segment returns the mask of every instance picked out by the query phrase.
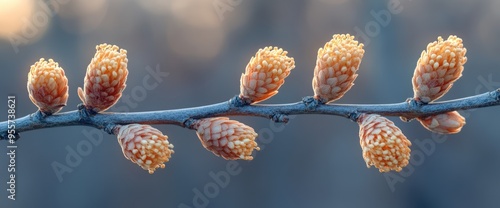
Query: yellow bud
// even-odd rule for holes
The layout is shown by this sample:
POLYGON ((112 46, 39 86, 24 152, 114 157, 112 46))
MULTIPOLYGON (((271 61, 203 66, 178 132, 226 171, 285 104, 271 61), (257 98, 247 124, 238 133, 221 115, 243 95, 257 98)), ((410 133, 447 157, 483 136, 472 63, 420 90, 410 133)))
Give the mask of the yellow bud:
POLYGON ((465 124, 465 118, 460 115, 457 111, 447 112, 447 113, 430 116, 422 118, 416 118, 424 127, 430 131, 437 133, 446 134, 454 134, 460 132, 462 128, 465 124))
POLYGON ((58 112, 66 105, 68 98, 68 80, 63 69, 58 64, 51 59, 46 61, 42 58, 31 67, 28 76, 27 89, 31 100, 39 109, 42 113, 50 115, 58 112))
POLYGON ((354 40, 354 36, 347 34, 335 34, 332 39, 326 43, 324 47, 319 49, 318 52, 312 85, 316 99, 318 99, 325 103, 334 101, 339 99, 354 85, 353 82, 359 74, 356 74, 364 54, 363 45, 354 40))
POLYGON ((128 72, 127 67, 128 60, 127 57, 127 51, 115 45, 102 44, 95 47, 97 51, 94 57, 88 66, 84 82, 84 89, 80 88, 78 90, 78 94, 87 109, 97 112, 105 111, 114 105, 122 95, 122 91, 125 89, 128 72))
POLYGON ((260 102, 268 99, 278 93, 278 89, 283 85, 285 78, 289 75, 291 70, 296 66, 293 58, 287 56, 287 52, 280 48, 274 47, 267 47, 259 50, 254 57, 252 57, 246 68, 245 73, 241 75, 240 84, 240 93, 239 97, 252 103, 260 102))
POLYGON ((362 114, 358 119, 358 123, 360 127, 359 135, 360 139, 360 143, 363 153, 363 157, 366 163, 367 167, 374 166, 379 169, 380 172, 387 172, 391 170, 399 172, 409 163, 411 149, 410 149, 411 143, 394 123, 386 118, 376 114, 362 114))
POLYGON ((165 163, 169 161, 173 152, 173 145, 169 143, 167 136, 162 134, 159 130, 148 125, 134 124, 127 125, 118 127, 117 138, 125 158, 135 163, 145 170, 148 170, 151 175, 158 168, 165 168, 165 163))
POLYGON ((467 62, 466 52, 461 39, 452 35, 445 41, 442 37, 438 37, 438 40, 428 44, 427 50, 422 52, 415 69, 412 81, 414 94, 414 98, 424 103, 428 103, 439 98, 449 91, 455 81, 461 77, 463 69, 463 65, 467 62))
POLYGON ((216 155, 222 157, 227 160, 235 160, 239 159, 248 160, 254 159, 251 155, 254 149, 260 150, 255 141, 257 135, 254 130, 254 129, 244 124, 234 120, 230 120, 225 117, 216 117, 214 118, 199 119, 195 125, 198 136, 203 146, 208 150, 212 152, 216 155))

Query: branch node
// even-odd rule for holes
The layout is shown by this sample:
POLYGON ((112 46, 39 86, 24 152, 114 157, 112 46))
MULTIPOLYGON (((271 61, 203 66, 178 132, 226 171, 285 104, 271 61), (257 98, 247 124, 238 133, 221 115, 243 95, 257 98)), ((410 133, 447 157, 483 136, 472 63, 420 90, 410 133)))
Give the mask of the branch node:
POLYGON ((85 105, 82 103, 81 103, 77 105, 77 109, 80 110, 81 110, 85 109, 85 105))
POLYGON ((492 93, 495 98, 495 100, 499 101, 500 99, 500 88, 497 89, 493 91, 492 92, 492 93))
POLYGON ((288 115, 279 113, 276 113, 272 115, 271 118, 274 122, 281 123, 288 123, 289 119, 288 115))
POLYGON ((36 111, 36 112, 30 115, 32 119, 35 119, 36 121, 43 122, 44 119, 48 116, 50 115, 48 114, 46 114, 42 112, 39 110, 36 111))
POLYGON ((90 109, 86 108, 86 106, 85 105, 81 103, 82 104, 78 104, 78 106, 77 106, 80 118, 80 120, 84 120, 85 121, 89 120, 90 117, 97 114, 98 113, 90 109))
POLYGON ((420 110, 420 109, 422 106, 428 104, 414 98, 407 98, 406 102, 408 103, 409 107, 413 110, 420 110))
POLYGON ((357 121, 360 116, 360 113, 356 111, 355 112, 351 112, 348 116, 348 120, 349 119, 354 122, 358 122, 357 121))
POLYGON ((251 101, 248 99, 242 98, 238 95, 235 96, 229 100, 229 104, 231 108, 243 107, 244 106, 251 104, 251 101))
MULTIPOLYGON (((422 111, 420 111, 422 106, 428 104, 414 98, 407 98, 405 102, 407 103, 409 107, 413 112, 419 113, 422 111)), ((404 115, 399 117, 401 121, 405 122, 409 122, 413 120, 414 118, 415 117, 411 117, 405 116, 404 115)))
POLYGON ((92 109, 86 107, 88 106, 86 106, 82 103, 81 103, 77 105, 78 110, 81 112, 85 111, 83 112, 85 113, 84 117, 89 117, 97 114, 99 113, 95 111, 92 109))
POLYGON ((312 96, 307 96, 303 98, 302 101, 304 104, 306 108, 306 110, 311 111, 316 109, 319 105, 324 104, 322 101, 317 99, 312 96))
POLYGON ((186 128, 191 129, 195 129, 195 124, 197 123, 197 119, 189 118, 187 119, 183 122, 183 127, 186 128))
POLYGON ((110 134, 114 135, 112 134, 117 134, 117 132, 119 128, 117 128, 121 125, 117 125, 112 123, 109 123, 105 125, 103 129, 106 133, 110 134))

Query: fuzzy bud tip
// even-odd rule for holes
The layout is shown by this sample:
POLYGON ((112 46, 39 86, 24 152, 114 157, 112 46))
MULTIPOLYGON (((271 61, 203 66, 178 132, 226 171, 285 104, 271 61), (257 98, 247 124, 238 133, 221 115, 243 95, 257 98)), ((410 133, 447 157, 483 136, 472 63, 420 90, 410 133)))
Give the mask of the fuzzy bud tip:
POLYGON ((417 63, 412 80, 414 94, 414 98, 424 103, 428 103, 438 99, 450 90, 454 82, 462 76, 463 66, 466 62, 467 58, 465 55, 467 50, 463 47, 462 39, 457 37, 458 36, 450 35, 446 41, 442 37, 438 37, 437 41, 428 44, 427 50, 423 51, 417 63))
POLYGON ((122 49, 115 45, 102 44, 97 46, 95 55, 88 66, 84 82, 84 88, 78 88, 78 95, 88 110, 89 109, 98 112, 105 111, 114 105, 122 95, 122 91, 125 89, 128 72, 127 66, 128 62, 126 50, 122 49))
POLYGON ((59 65, 59 64, 51 59, 47 61, 42 58, 31 67, 28 75, 27 88, 31 101, 37 106, 42 113, 49 115, 59 112, 66 105, 68 98, 68 80, 63 69, 59 65))
POLYGON ((148 125, 134 124, 129 124, 131 125, 120 126, 118 130, 117 137, 119 143, 122 149, 124 156, 129 160, 138 165, 145 170, 146 170, 151 174, 158 168, 165 168, 165 163, 169 161, 173 152, 173 145, 169 143, 167 136, 162 134, 159 130, 148 125))
POLYGON ((287 52, 280 48, 274 47, 266 47, 263 49, 259 49, 259 50, 254 57, 252 57, 240 79, 240 92, 239 97, 244 100, 247 100, 251 103, 256 103, 268 99, 278 93, 278 89, 284 84, 286 78, 290 73, 293 68, 295 68, 295 63, 293 58, 287 56, 287 52))
POLYGON ((357 72, 364 54, 363 44, 359 43, 350 34, 335 34, 331 40, 324 45, 324 47, 319 49, 312 83, 315 98, 325 103, 334 101, 339 99, 354 85, 354 81, 358 75, 357 72))

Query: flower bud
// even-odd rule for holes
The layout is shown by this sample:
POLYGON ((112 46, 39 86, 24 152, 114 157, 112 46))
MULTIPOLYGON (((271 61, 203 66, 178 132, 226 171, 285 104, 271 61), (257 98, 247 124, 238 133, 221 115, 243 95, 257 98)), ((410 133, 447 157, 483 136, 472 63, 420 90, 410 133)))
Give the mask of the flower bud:
POLYGON ((119 126, 118 129, 117 138, 125 158, 135 163, 145 170, 148 170, 151 175, 158 168, 165 168, 165 163, 169 161, 173 152, 173 145, 169 143, 167 136, 162 134, 159 130, 148 125, 134 124, 129 124, 131 125, 119 126))
POLYGON ((64 70, 55 62, 50 58, 47 63, 42 57, 38 62, 31 66, 28 76, 27 89, 31 100, 39 109, 43 113, 49 115, 59 112, 66 105, 68 98, 68 79, 66 78, 64 70))
POLYGON ((318 52, 312 85, 314 92, 314 97, 319 100, 325 103, 339 99, 354 85, 353 82, 359 74, 356 74, 364 54, 363 45, 354 40, 354 36, 347 34, 333 34, 333 39, 326 43, 324 47, 319 49, 318 52))
POLYGON ((260 150, 255 141, 257 135, 254 130, 254 129, 244 124, 234 120, 230 120, 225 117, 216 117, 214 118, 199 119, 195 125, 198 136, 203 146, 208 150, 212 152, 216 155, 222 157, 227 160, 235 160, 239 159, 248 160, 254 159, 251 155, 254 149, 260 150))
POLYGON ((376 114, 362 114, 358 119, 358 123, 360 126, 359 137, 360 135, 360 143, 363 153, 363 157, 366 163, 367 167, 374 166, 379 169, 380 172, 387 172, 391 170, 399 172, 409 163, 411 142, 407 139, 399 128, 391 121, 386 118, 376 114))
POLYGON ((251 103, 255 103, 263 101, 273 96, 278 93, 278 89, 283 85, 285 78, 289 75, 291 70, 296 66, 293 58, 287 56, 288 52, 276 47, 266 47, 263 49, 259 49, 254 58, 252 57, 246 68, 245 73, 241 75, 240 84, 240 98, 248 101, 251 103))
POLYGON ((439 98, 449 91, 455 81, 461 77, 463 69, 463 65, 467 62, 466 50, 463 46, 462 40, 456 36, 449 36, 447 40, 443 40, 442 36, 437 38, 439 39, 427 45, 427 50, 422 52, 415 69, 412 81, 414 94, 414 98, 424 103, 428 103, 439 98))
POLYGON ((447 112, 447 113, 430 116, 421 118, 416 118, 424 127, 430 131, 437 133, 446 134, 454 134, 460 132, 462 128, 465 124, 465 118, 460 115, 457 111, 447 112))
POLYGON ((88 66, 84 82, 84 89, 78 88, 78 95, 83 102, 87 109, 97 112, 105 111, 114 105, 118 101, 122 94, 122 92, 125 88, 128 73, 127 66, 128 61, 127 56, 127 51, 115 45, 102 44, 95 47, 97 51, 94 57, 88 66))

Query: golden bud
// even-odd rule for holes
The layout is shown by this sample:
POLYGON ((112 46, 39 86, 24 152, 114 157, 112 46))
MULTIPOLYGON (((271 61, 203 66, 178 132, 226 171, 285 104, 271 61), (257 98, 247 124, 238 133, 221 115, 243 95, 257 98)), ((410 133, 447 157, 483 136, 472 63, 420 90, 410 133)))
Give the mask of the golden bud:
POLYGON ((460 115, 457 111, 453 111, 451 112, 447 112, 447 113, 430 116, 423 118, 417 118, 417 119, 424 127, 430 131, 443 134, 454 134, 460 132, 462 128, 465 124, 465 118, 460 115))
POLYGON ((324 47, 319 49, 318 52, 312 85, 316 99, 320 100, 325 103, 339 99, 354 85, 353 82, 359 74, 356 74, 364 54, 363 45, 354 40, 354 36, 347 34, 334 34, 332 40, 326 43, 324 47))
POLYGON ((114 105, 122 95, 122 91, 125 89, 128 72, 127 67, 128 60, 127 57, 127 51, 115 45, 102 44, 95 47, 97 51, 94 57, 88 66, 84 82, 84 89, 80 88, 78 90, 78 94, 87 109, 97 112, 105 111, 114 105))
POLYGON ((42 57, 38 62, 31 66, 28 76, 27 89, 31 100, 39 109, 43 113, 49 115, 59 112, 66 105, 68 98, 68 80, 63 69, 58 64, 51 59, 49 59, 47 63, 42 57))
POLYGON ((387 172, 391 170, 399 172, 409 163, 411 142, 407 139, 399 128, 391 121, 386 118, 376 114, 362 114, 358 119, 358 123, 360 127, 359 135, 360 139, 360 143, 363 153, 363 157, 366 163, 367 167, 374 166, 379 169, 380 172, 387 172))
POLYGON ((422 52, 415 69, 412 81, 414 94, 414 98, 424 103, 428 103, 439 98, 449 91, 455 81, 461 77, 463 69, 463 65, 467 62, 466 52, 461 39, 452 35, 445 41, 442 37, 438 37, 438 40, 428 44, 427 50, 422 52))
POLYGON ((265 47, 264 49, 259 49, 254 58, 252 57, 246 68, 245 73, 241 75, 240 84, 240 93, 239 97, 252 103, 260 102, 269 98, 278 93, 278 89, 283 85, 285 78, 289 75, 291 70, 296 66, 293 58, 287 56, 287 52, 280 48, 265 47))
POLYGON ((168 136, 162 134, 159 130, 148 125, 134 124, 129 124, 131 125, 120 126, 117 134, 117 138, 125 158, 135 163, 145 170, 148 170, 151 175, 158 168, 165 168, 165 163, 169 161, 173 152, 173 145, 169 143, 168 136))
POLYGON ((255 141, 257 135, 254 130, 254 129, 244 124, 234 120, 230 120, 225 117, 216 117, 214 118, 199 119, 195 125, 198 136, 203 146, 208 150, 212 152, 216 155, 222 157, 227 160, 235 160, 239 159, 248 160, 254 159, 251 155, 254 149, 260 150, 255 141))

